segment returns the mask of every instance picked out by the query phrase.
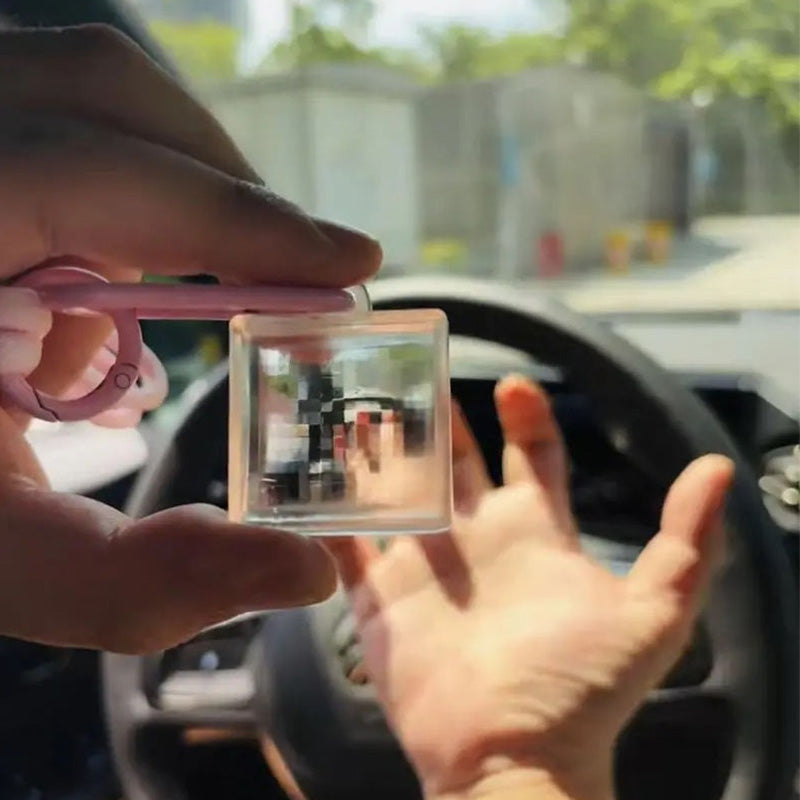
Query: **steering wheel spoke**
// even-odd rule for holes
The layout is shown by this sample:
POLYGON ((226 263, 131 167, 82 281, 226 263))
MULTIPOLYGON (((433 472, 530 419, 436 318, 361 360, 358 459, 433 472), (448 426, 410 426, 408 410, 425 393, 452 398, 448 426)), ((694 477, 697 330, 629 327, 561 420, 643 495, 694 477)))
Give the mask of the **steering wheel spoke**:
POLYGON ((112 746, 122 764, 142 760, 150 762, 155 776, 145 779, 135 770, 122 770, 128 796, 137 799, 149 798, 155 783, 169 788, 165 796, 173 796, 176 790, 166 764, 154 751, 168 747, 172 753, 181 741, 187 744, 225 739, 254 738, 259 728, 255 708, 255 684, 252 651, 263 621, 259 615, 247 615, 209 629, 191 641, 165 652, 143 657, 108 654, 104 659, 105 702, 120 724, 111 726, 112 746))

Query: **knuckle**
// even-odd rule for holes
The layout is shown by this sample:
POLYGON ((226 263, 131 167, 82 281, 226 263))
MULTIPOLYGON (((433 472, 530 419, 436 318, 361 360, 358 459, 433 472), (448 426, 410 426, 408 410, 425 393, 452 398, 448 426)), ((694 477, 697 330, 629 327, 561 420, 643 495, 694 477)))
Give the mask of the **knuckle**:
POLYGON ((101 24, 90 24, 68 29, 57 51, 57 59, 69 62, 69 69, 84 86, 93 87, 93 92, 112 91, 127 92, 141 71, 142 52, 135 43, 122 33, 110 26, 101 24))
POLYGON ((234 177, 224 183, 223 189, 227 210, 233 215, 255 210, 259 211, 267 206, 272 207, 275 211, 288 216, 302 216, 300 209, 288 200, 278 195, 264 185, 257 184, 247 180, 234 177))
POLYGON ((45 75, 59 71, 67 73, 76 84, 106 79, 109 74, 116 78, 116 68, 141 51, 135 43, 120 31, 109 25, 98 22, 60 28, 25 29, 0 32, 0 56, 5 70, 17 69, 45 75))
POLYGON ((112 26, 100 23, 91 23, 66 29, 61 33, 69 50, 77 49, 81 53, 96 58, 114 58, 123 56, 134 51, 134 45, 128 37, 112 26))
POLYGON ((513 485, 503 486, 488 496, 485 506, 486 514, 511 521, 528 521, 541 517, 544 506, 542 492, 537 485, 527 482, 523 482, 513 485))
POLYGON ((29 158, 45 157, 49 155, 64 156, 71 149, 83 149, 91 153, 98 143, 98 131, 91 126, 69 118, 38 111, 14 109, 3 114, 0 120, 0 156, 4 169, 11 171, 14 165, 24 165, 29 158))

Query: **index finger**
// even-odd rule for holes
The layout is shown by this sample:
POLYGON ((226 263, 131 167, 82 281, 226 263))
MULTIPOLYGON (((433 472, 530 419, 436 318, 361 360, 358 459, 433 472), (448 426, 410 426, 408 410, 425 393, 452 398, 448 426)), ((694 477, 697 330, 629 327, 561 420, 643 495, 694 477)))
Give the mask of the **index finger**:
POLYGON ((4 109, 19 108, 57 113, 95 123, 174 149, 235 177, 256 182, 260 179, 213 115, 145 54, 137 44, 112 27, 94 24, 63 28, 12 29, 0 31, 0 75, 15 75, 14 80, 0 80, 0 104, 4 109))
POLYGON ((288 201, 261 187, 238 180, 173 150, 98 126, 35 112, 9 111, 0 120, 0 168, 3 174, 0 203, 5 212, 0 220, 0 277, 7 277, 55 256, 76 255, 111 269, 171 275, 210 274, 238 284, 267 283, 302 286, 343 287, 364 281, 377 271, 382 256, 379 244, 366 235, 340 225, 314 220, 288 201))
MULTIPOLYGON (((25 112, 8 112, 0 121, 0 206, 5 210, 0 221, 0 279, 67 252, 99 265, 106 274, 132 281, 143 271, 165 275, 212 274, 227 282, 242 284, 265 283, 341 287, 364 281, 379 268, 381 249, 370 237, 334 224, 314 222, 293 205, 262 188, 243 183, 175 151, 96 126, 25 112)), ((46 392, 58 393, 75 380, 109 331, 99 320, 60 320, 55 322, 41 366, 34 376, 35 385, 46 392)))

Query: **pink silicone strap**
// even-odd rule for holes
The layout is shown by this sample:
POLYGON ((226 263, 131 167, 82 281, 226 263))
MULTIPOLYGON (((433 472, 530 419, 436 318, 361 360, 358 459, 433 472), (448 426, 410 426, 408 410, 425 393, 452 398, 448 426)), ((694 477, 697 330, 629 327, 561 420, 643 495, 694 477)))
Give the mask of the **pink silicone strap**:
MULTIPOLYGON (((111 284, 104 278, 79 264, 77 260, 62 260, 24 274, 13 284, 36 289, 43 304, 52 311, 76 314, 107 314, 116 326, 117 347, 113 362, 99 385, 81 397, 56 398, 32 388, 22 375, 0 375, 0 396, 36 417, 50 421, 69 421, 90 419, 112 409, 145 410, 156 407, 168 393, 166 373, 155 355, 143 346, 138 319, 185 319, 226 320, 240 314, 332 313, 369 310, 369 298, 364 287, 349 290, 275 287, 234 287, 214 285, 111 284)), ((87 384, 79 380, 72 390, 87 384)))
POLYGON ((214 285, 102 284, 63 285, 59 280, 56 285, 43 285, 38 289, 42 303, 52 310, 89 313, 121 311, 131 311, 138 319, 178 319, 227 320, 239 314, 279 314, 344 312, 355 308, 352 293, 343 290, 305 289, 278 287, 234 287, 214 285))

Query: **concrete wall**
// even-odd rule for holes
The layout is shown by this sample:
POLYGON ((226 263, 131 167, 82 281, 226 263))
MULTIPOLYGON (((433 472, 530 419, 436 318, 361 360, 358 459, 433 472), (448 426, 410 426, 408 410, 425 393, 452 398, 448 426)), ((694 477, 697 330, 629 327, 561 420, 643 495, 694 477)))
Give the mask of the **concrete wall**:
POLYGON ((521 277, 537 274, 539 236, 549 229, 562 234, 569 271, 598 266, 605 258, 605 239, 612 230, 634 226, 663 211, 653 199, 675 194, 675 187, 662 186, 676 167, 648 133, 648 106, 643 96, 612 76, 569 67, 543 68, 502 79, 422 89, 387 71, 361 66, 332 65, 285 74, 240 80, 218 88, 206 100, 247 156, 273 189, 314 213, 369 230, 383 241, 388 267, 412 268, 418 263, 421 243, 429 239, 455 239, 468 246, 468 268, 477 273, 521 277))
POLYGON ((575 267, 603 259, 604 239, 610 229, 641 219, 646 178, 644 143, 645 106, 642 97, 612 77, 570 68, 544 68, 501 80, 432 88, 418 103, 425 235, 434 238, 466 237, 475 258, 475 268, 484 272, 486 259, 501 259, 507 274, 528 275, 535 269, 537 237, 546 229, 555 228, 563 234, 568 261, 575 267))
POLYGON ((305 99, 298 93, 289 89, 268 92, 220 93, 212 98, 211 109, 240 148, 245 156, 273 190, 306 208, 310 208, 313 197, 313 178, 307 150, 308 116, 305 99))
POLYGON ((302 206, 308 212, 367 230, 383 242, 387 263, 405 265, 416 261, 420 245, 419 181, 414 108, 415 87, 389 73, 369 68, 328 67, 314 68, 290 74, 240 80, 215 89, 205 100, 248 158, 273 190, 302 206))

